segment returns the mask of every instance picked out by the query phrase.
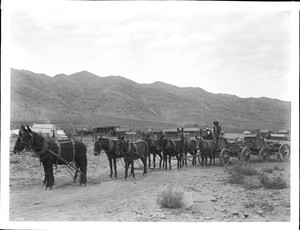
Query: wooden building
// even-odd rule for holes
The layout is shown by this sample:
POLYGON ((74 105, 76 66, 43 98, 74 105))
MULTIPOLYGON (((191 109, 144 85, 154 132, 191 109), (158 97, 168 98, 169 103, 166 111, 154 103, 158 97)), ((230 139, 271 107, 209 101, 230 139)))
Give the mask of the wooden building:
POLYGON ((94 135, 103 136, 116 136, 116 129, 120 126, 106 126, 104 127, 97 127, 93 129, 93 131, 94 135))
POLYGON ((287 130, 280 130, 276 133, 279 134, 283 134, 289 136, 290 134, 291 133, 287 130))
POLYGON ((203 135, 203 130, 198 127, 195 127, 191 128, 184 128, 184 130, 183 130, 186 137, 191 137, 189 138, 195 137, 199 137, 203 135))
POLYGON ((31 127, 32 131, 33 131, 42 135, 46 137, 55 137, 57 133, 57 129, 56 125, 52 124, 33 124, 32 129, 31 127))
POLYGON ((276 133, 274 134, 270 134, 270 137, 269 135, 268 139, 277 140, 288 140, 288 136, 285 134, 280 134, 276 133))
POLYGON ((177 128, 170 128, 172 129, 167 129, 163 130, 163 131, 165 135, 165 137, 173 139, 177 139, 178 137, 178 132, 177 128))

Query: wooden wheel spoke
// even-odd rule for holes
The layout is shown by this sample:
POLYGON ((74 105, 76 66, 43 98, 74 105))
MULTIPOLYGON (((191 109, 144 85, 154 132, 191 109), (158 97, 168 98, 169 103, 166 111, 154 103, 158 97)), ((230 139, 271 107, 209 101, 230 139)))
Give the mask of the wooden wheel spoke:
POLYGON ((259 152, 259 158, 262 163, 263 163, 267 162, 270 157, 270 156, 269 152, 267 148, 263 147, 259 152))
POLYGON ((227 166, 229 162, 230 156, 230 151, 228 149, 224 148, 224 150, 223 148, 220 154, 220 161, 222 166, 227 166))
POLYGON ((284 143, 279 147, 279 157, 281 161, 287 161, 289 159, 290 153, 290 148, 288 144, 284 143))

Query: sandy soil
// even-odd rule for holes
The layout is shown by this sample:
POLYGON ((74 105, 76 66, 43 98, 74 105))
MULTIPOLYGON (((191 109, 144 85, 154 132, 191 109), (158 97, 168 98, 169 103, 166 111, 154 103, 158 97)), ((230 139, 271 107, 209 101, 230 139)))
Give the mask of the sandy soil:
MULTIPOLYGON (((216 166, 207 167, 194 166, 188 161, 188 167, 177 170, 174 165, 173 170, 150 170, 146 176, 142 176, 142 170, 136 170, 136 180, 131 177, 125 182, 124 177, 124 169, 122 162, 118 161, 118 179, 110 179, 108 162, 104 153, 100 156, 98 165, 98 157, 93 156, 93 144, 90 138, 84 141, 88 147, 88 182, 86 187, 80 187, 78 182, 73 184, 71 176, 66 170, 64 166, 58 166, 58 172, 54 172, 55 184, 52 190, 46 190, 42 182, 44 175, 42 166, 37 158, 33 157, 31 153, 22 152, 18 155, 10 154, 10 190, 9 211, 11 221, 129 221, 147 221, 156 222, 160 221, 201 222, 231 222, 290 221, 290 187, 279 190, 273 190, 261 188, 248 190, 242 185, 228 183, 228 174, 216 158, 216 166), (182 188, 186 191, 192 193, 193 205, 185 209, 170 209, 160 208, 156 202, 157 198, 169 185, 182 188)), ((281 174, 290 185, 290 162, 281 162, 273 156, 268 163, 260 163, 257 156, 252 156, 250 163, 253 168, 259 170, 277 165, 285 171, 275 171, 271 174, 281 174)), ((253 184, 258 183, 258 176, 249 176, 245 179, 253 184)), ((11 139, 11 149, 15 143, 15 139, 11 139)), ((236 163, 235 158, 231 162, 236 163)))

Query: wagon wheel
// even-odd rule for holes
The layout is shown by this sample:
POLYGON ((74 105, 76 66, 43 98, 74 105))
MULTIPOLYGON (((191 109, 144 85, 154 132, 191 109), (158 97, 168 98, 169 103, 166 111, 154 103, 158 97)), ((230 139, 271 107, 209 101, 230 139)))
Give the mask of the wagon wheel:
POLYGON ((240 159, 243 163, 248 164, 251 154, 251 150, 247 147, 244 147, 242 150, 241 155, 241 159, 240 159))
POLYGON ((263 147, 259 152, 259 159, 261 163, 264 163, 268 161, 270 157, 270 156, 269 152, 267 148, 263 147))
POLYGON ((222 149, 222 150, 220 154, 220 162, 222 166, 227 166, 229 162, 230 157, 230 153, 229 149, 226 148, 222 149))
POLYGON ((289 159, 290 153, 290 148, 288 144, 284 143, 279 147, 279 157, 282 162, 285 161, 287 161, 289 159))

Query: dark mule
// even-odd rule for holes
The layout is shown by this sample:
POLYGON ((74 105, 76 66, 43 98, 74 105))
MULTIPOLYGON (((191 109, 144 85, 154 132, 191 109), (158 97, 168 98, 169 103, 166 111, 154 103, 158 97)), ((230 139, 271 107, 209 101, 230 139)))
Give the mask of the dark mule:
POLYGON ((198 143, 196 139, 191 138, 187 139, 187 137, 184 141, 184 154, 185 158, 183 160, 183 165, 184 163, 186 167, 187 165, 187 153, 188 153, 193 156, 192 163, 192 165, 196 165, 196 156, 198 149, 198 143))
POLYGON ((213 161, 213 165, 215 165, 215 161, 216 145, 216 141, 212 140, 204 140, 200 139, 198 140, 199 148, 201 155, 202 162, 201 166, 203 166, 205 162, 205 166, 207 166, 207 160, 209 156, 210 160, 209 166, 211 166, 212 159, 213 161))
MULTIPOLYGON (((20 149, 22 138, 21 138, 22 136, 20 132, 19 136, 16 141, 15 145, 13 149, 14 154, 18 154, 22 151, 20 149)), ((45 179, 44 177, 43 184, 46 184, 46 180, 47 181, 45 168, 43 166, 44 171, 45 179)), ((78 173, 78 171, 76 171, 74 177, 73 176, 73 180, 75 183, 78 173)), ((32 151, 28 145, 25 147, 25 151, 32 151)), ((75 145, 76 143, 78 141, 75 141, 75 145)), ((75 150, 76 152, 76 149, 75 150)))
MULTIPOLYGON (((19 137, 17 139, 13 149, 13 153, 16 154, 18 154, 22 151, 20 150, 22 134, 19 132, 19 137)), ((31 151, 30 147, 27 145, 24 149, 24 151, 31 151)))
POLYGON ((177 128, 179 137, 181 141, 181 145, 182 150, 181 151, 183 157, 182 158, 182 166, 187 166, 187 154, 190 153, 190 155, 194 156, 192 161, 192 165, 195 165, 196 163, 196 156, 198 149, 198 144, 196 140, 197 139, 186 138, 184 135, 184 129, 182 128, 181 130, 177 128))
POLYGON ((163 157, 161 153, 161 151, 158 145, 158 141, 151 138, 149 134, 143 136, 142 140, 146 141, 148 144, 150 154, 149 157, 149 169, 151 166, 151 153, 153 156, 153 166, 155 170, 156 166, 156 156, 157 154, 160 158, 159 165, 159 169, 161 169, 161 165, 163 157))
POLYGON ((83 142, 75 141, 71 140, 59 141, 52 139, 47 140, 42 136, 34 132, 27 125, 27 130, 21 125, 22 140, 21 141, 20 150, 22 150, 28 145, 39 157, 43 165, 45 174, 46 184, 46 189, 51 189, 54 183, 53 168, 53 164, 63 165, 67 164, 49 151, 52 151, 59 155, 66 161, 70 163, 74 163, 76 167, 80 169, 81 173, 80 178, 80 185, 86 185, 87 161, 87 157, 86 155, 87 149, 83 142))
POLYGON ((140 159, 142 160, 144 169, 143 175, 147 174, 147 157, 150 155, 149 150, 148 143, 145 141, 141 141, 132 143, 124 140, 124 138, 125 137, 119 138, 116 144, 116 152, 120 155, 124 157, 125 167, 125 179, 127 179, 128 175, 128 169, 131 164, 132 170, 133 178, 135 178, 134 169, 134 161, 140 159))
POLYGON ((110 167, 110 177, 112 177, 113 173, 113 168, 114 166, 115 177, 117 177, 117 172, 116 159, 122 157, 116 153, 116 145, 117 141, 115 140, 111 140, 107 138, 104 138, 100 137, 94 144, 94 154, 95 156, 99 155, 102 149, 104 150, 108 158, 109 163, 110 167))
POLYGON ((169 169, 171 169, 171 158, 174 156, 176 156, 177 160, 177 169, 180 168, 181 168, 181 160, 183 149, 183 145, 182 140, 172 140, 163 136, 162 135, 158 141, 158 145, 160 146, 160 149, 163 153, 163 164, 165 168, 166 171, 167 167, 167 163, 168 159, 167 159, 169 156, 169 169))

